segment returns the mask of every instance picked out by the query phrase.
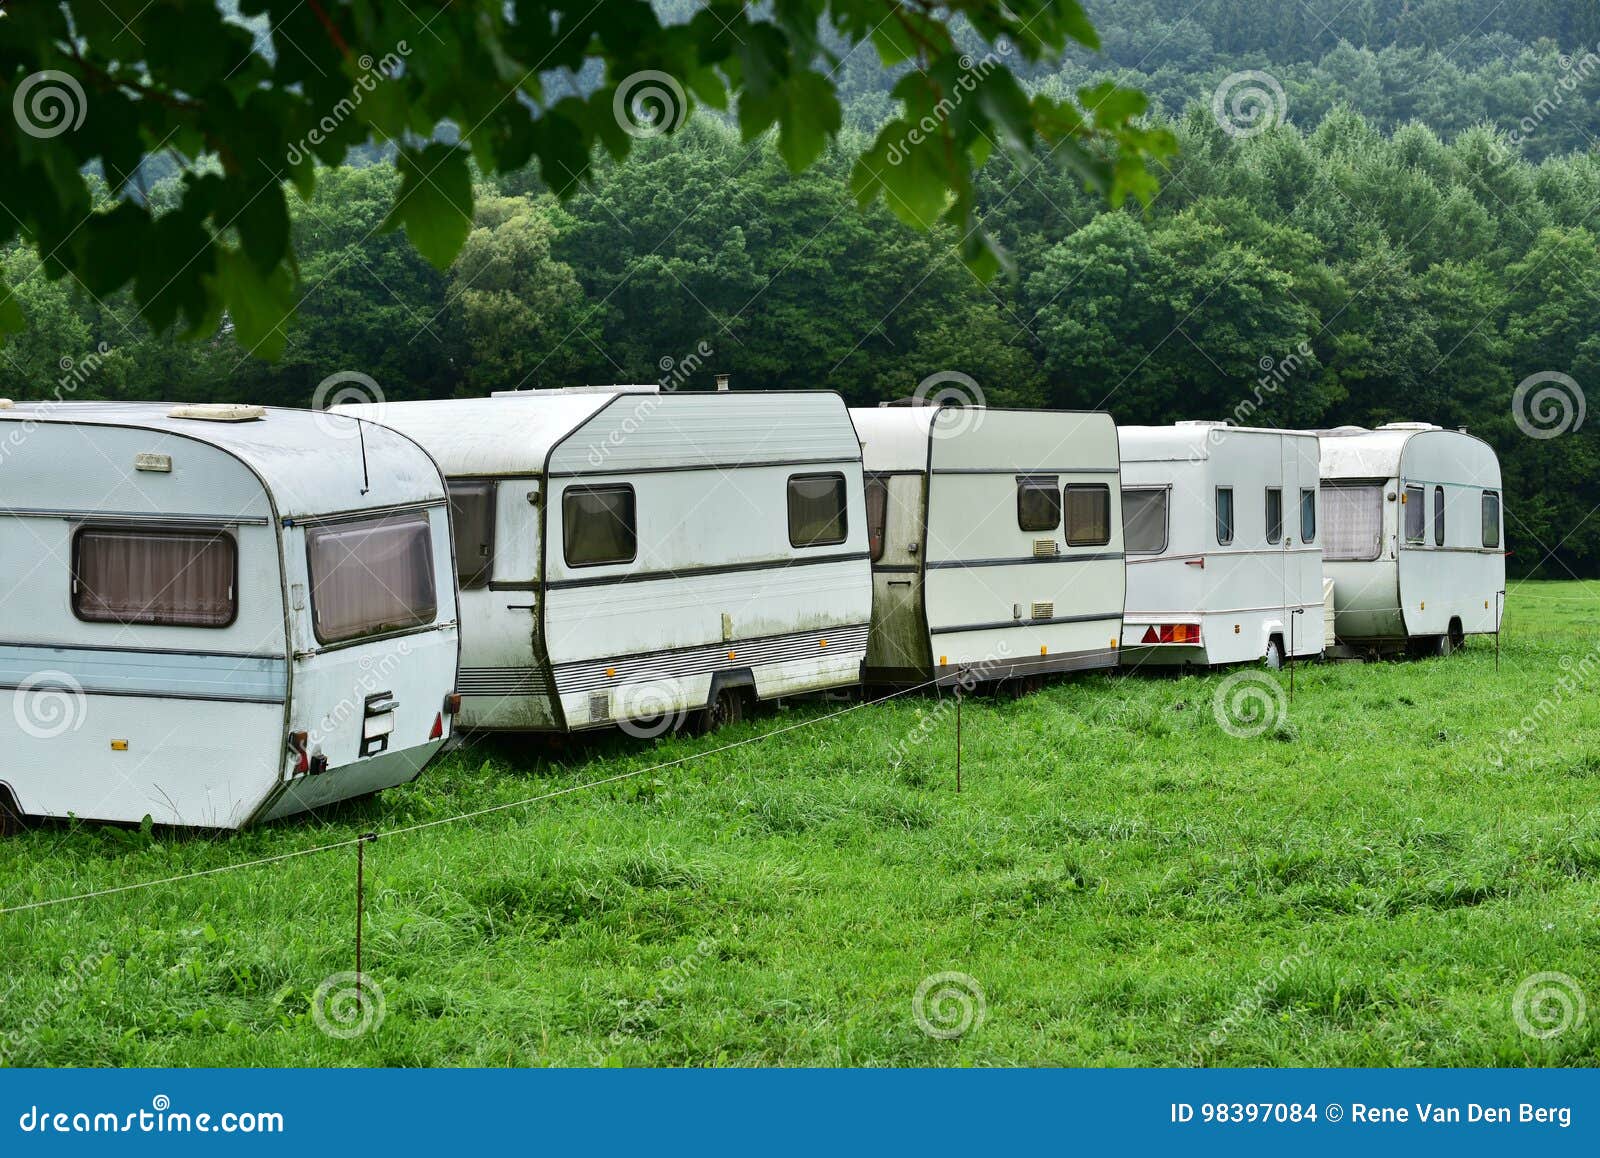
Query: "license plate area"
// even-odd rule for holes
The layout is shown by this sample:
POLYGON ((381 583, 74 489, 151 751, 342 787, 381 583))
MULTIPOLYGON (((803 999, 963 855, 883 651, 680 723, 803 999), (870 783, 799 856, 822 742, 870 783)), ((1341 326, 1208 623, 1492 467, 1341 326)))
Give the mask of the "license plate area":
POLYGON ((359 757, 366 757, 380 753, 386 750, 395 727, 398 704, 390 692, 380 692, 367 697, 364 703, 359 757))

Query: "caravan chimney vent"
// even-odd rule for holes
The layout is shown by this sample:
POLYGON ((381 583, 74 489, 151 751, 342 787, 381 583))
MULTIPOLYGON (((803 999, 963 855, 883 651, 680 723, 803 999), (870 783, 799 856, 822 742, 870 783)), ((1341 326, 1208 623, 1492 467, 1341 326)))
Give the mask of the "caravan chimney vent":
POLYGON ((726 392, 730 390, 730 375, 726 373, 718 373, 715 379, 717 392, 726 392))

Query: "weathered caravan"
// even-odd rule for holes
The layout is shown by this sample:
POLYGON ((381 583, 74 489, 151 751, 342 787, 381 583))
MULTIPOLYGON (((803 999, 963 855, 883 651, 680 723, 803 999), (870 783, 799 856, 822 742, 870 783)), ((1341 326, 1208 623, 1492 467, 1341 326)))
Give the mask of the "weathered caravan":
POLYGON ((1323 652, 1332 596, 1325 590, 1318 523, 1319 449, 1315 434, 1235 427, 1217 422, 1180 422, 1170 427, 1120 427, 1123 519, 1129 575, 1121 662, 1131 666, 1175 664, 1218 665, 1262 660, 1276 669, 1288 655, 1311 657, 1323 652))
POLYGON ((1325 570, 1334 583, 1336 633, 1339 643, 1359 652, 1381 652, 1406 647, 1418 654, 1447 654, 1460 646, 1466 635, 1497 632, 1505 581, 1501 472, 1495 452, 1481 438, 1423 423, 1393 423, 1371 430, 1351 426, 1320 432, 1325 570))
POLYGON ((654 735, 693 714, 707 728, 742 713, 744 703, 856 683, 866 646, 871 594, 859 446, 841 398, 822 392, 664 393, 650 386, 532 391, 453 401, 394 403, 350 408, 413 436, 432 452, 447 477, 453 509, 463 616, 462 725, 522 731, 575 730, 611 724, 654 735))
POLYGON ((1108 414, 895 405, 851 411, 863 446, 875 591, 866 676, 869 682, 908 684, 932 680, 1030 680, 1045 673, 1114 666, 1125 597, 1117 434, 1108 414))
POLYGON ((446 740, 458 650, 446 500, 441 475, 420 447, 391 431, 348 418, 258 407, 46 402, 0 407, 0 553, 9 561, 0 645, 0 680, 10 707, 1 713, 0 804, 14 814, 232 829, 376 791, 414 779, 446 740))

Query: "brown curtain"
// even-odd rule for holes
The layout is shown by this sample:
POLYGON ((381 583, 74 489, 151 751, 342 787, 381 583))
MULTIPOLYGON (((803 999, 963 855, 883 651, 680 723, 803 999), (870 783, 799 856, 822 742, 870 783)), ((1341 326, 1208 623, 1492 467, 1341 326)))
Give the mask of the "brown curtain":
POLYGON ((77 614, 86 620, 124 623, 222 627, 232 622, 235 611, 236 542, 229 536, 214 532, 84 530, 77 537, 74 599, 77 614))
POLYGON ((406 514, 313 528, 307 535, 314 621, 318 639, 327 644, 431 623, 437 612, 429 519, 424 514, 406 514))
POLYGON ((1069 545, 1102 545, 1110 541, 1110 496, 1108 486, 1068 486, 1065 490, 1066 538, 1069 545))

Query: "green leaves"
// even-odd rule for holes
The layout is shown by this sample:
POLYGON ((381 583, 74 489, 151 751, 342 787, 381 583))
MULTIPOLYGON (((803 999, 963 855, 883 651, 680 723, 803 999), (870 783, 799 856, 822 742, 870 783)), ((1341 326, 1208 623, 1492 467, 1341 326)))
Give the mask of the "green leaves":
POLYGON ((409 240, 430 263, 440 270, 445 270, 456 257, 472 226, 472 189, 465 151, 458 147, 436 143, 420 151, 402 149, 395 162, 402 178, 394 207, 383 226, 385 232, 404 227, 409 240))

